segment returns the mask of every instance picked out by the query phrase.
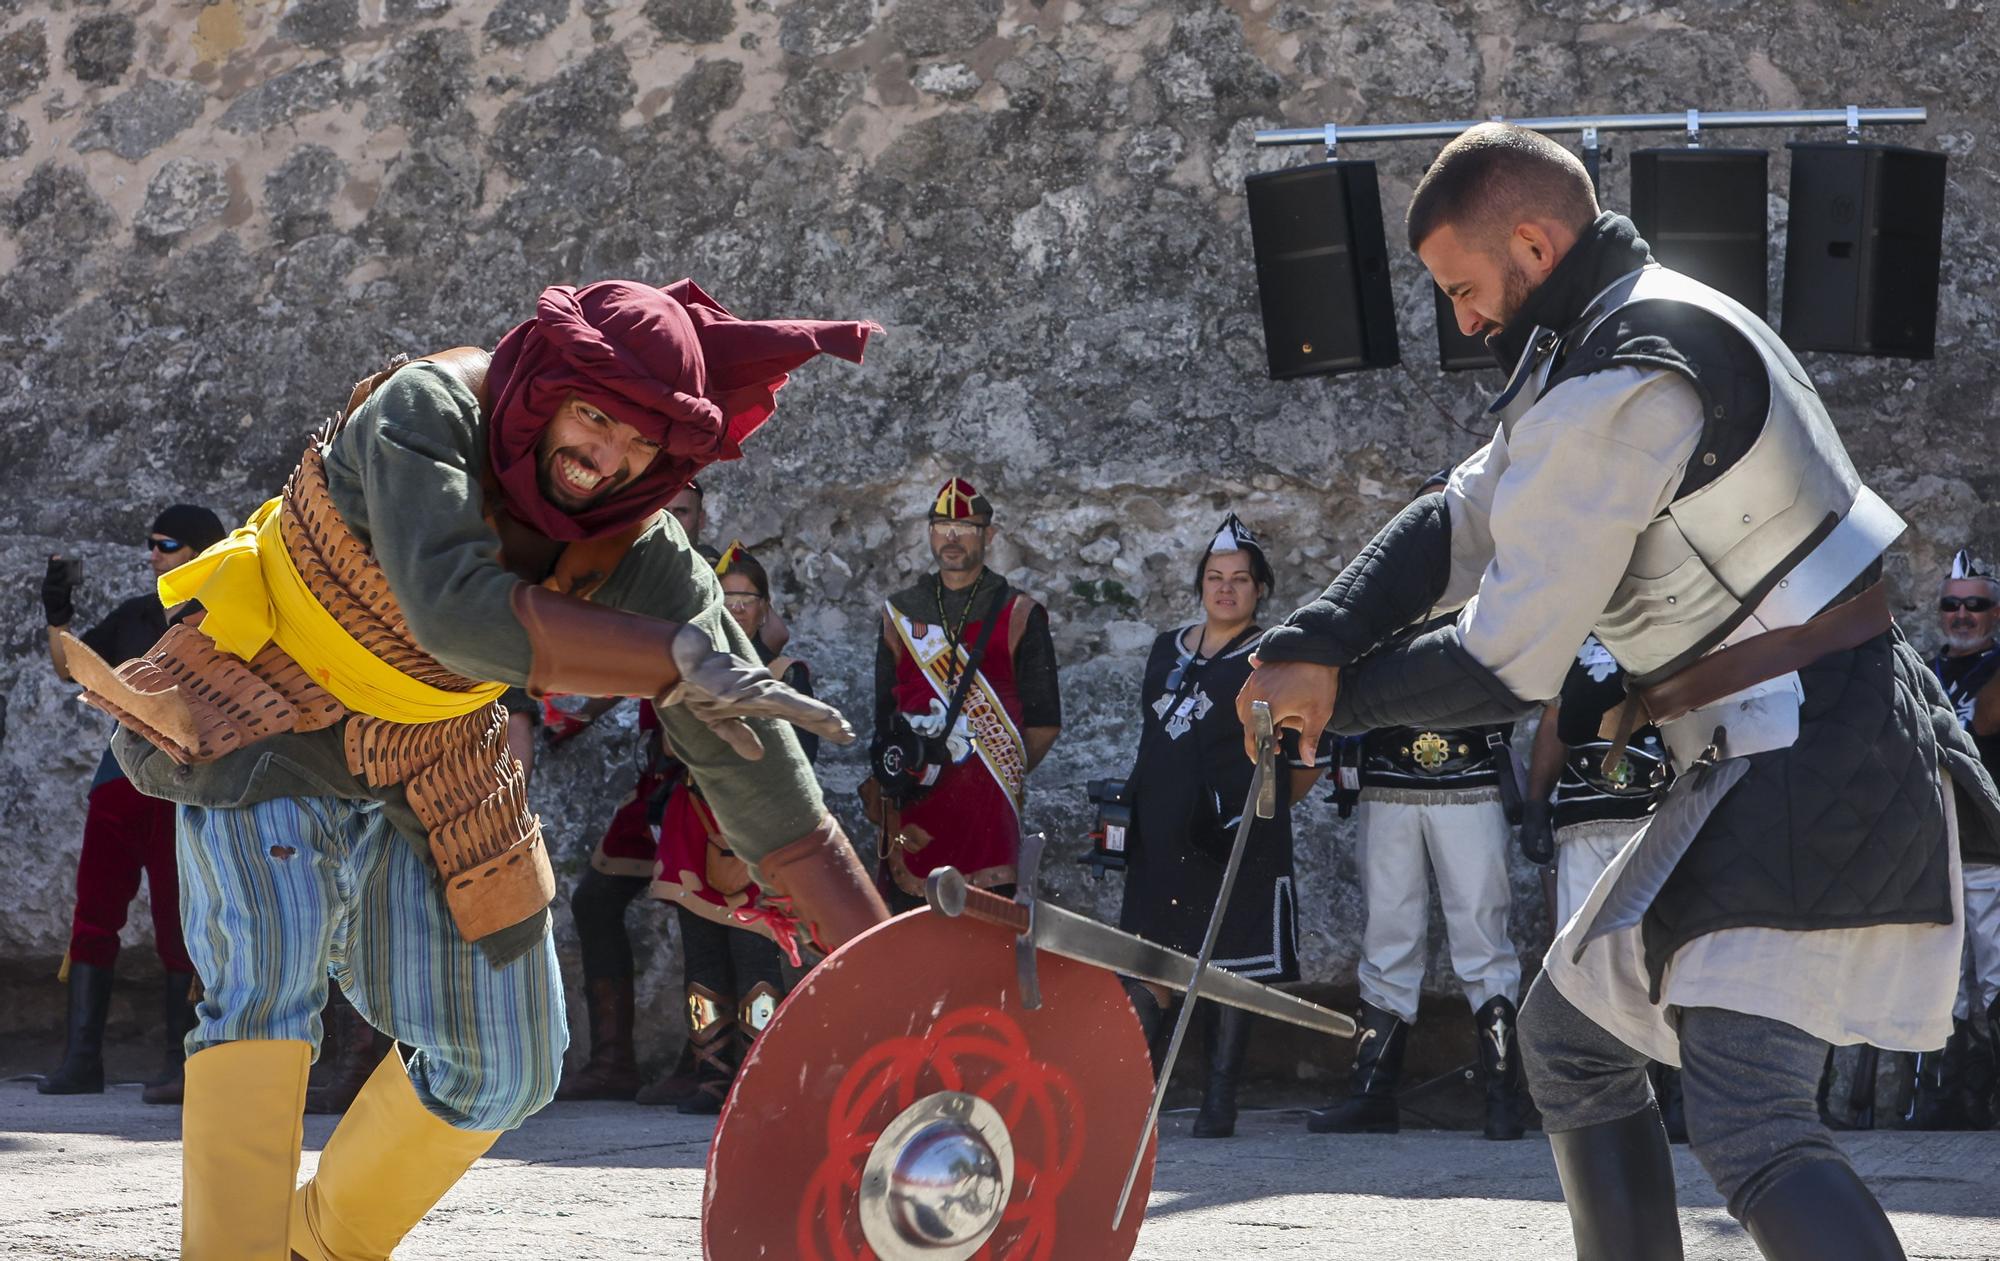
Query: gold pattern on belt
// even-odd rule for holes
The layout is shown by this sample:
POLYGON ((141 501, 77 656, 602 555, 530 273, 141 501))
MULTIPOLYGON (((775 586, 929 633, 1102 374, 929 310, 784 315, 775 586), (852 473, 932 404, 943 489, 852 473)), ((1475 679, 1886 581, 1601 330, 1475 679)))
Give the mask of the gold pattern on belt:
POLYGON ((1437 733, 1428 731, 1418 735, 1411 743, 1409 752, 1412 760, 1419 768, 1428 771, 1435 771, 1443 767, 1452 756, 1452 747, 1449 741, 1437 733))

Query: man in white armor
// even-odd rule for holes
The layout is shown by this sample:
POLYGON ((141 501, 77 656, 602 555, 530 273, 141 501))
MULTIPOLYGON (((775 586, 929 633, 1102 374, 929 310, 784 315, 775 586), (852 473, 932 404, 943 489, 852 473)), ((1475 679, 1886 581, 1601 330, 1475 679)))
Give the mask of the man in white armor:
POLYGON ((1820 1121, 1813 1100, 1828 1044, 1934 1048, 1948 1037, 1963 929, 1955 828, 2000 829, 2000 799, 1930 671, 1892 625, 1879 560, 1904 524, 1857 476, 1806 373, 1767 325, 1715 290, 1655 264, 1627 218, 1600 212, 1588 173, 1568 150, 1524 128, 1482 123, 1446 146, 1410 205, 1407 236, 1471 334, 1482 332, 1513 376, 1491 409, 1494 438, 1384 528, 1320 598, 1267 635, 1240 705, 1267 699, 1278 721, 1314 741, 1326 723, 1343 733, 1396 724, 1516 719, 1556 696, 1581 641, 1592 632, 1629 676, 1627 700, 1606 723, 1615 751, 1645 722, 1658 727, 1676 778, 1643 832, 1622 850, 1557 938, 1520 1014, 1523 1061, 1561 1173, 1580 1259, 1678 1261, 1682 1254, 1667 1141, 1645 1068, 1649 1059, 1681 1067, 1691 1147, 1766 1257, 1793 1261, 1871 1261, 1904 1256, 1888 1219, 1820 1121), (1385 648, 1397 631, 1438 607, 1460 609, 1454 623, 1385 648), (1973 808, 1956 812, 1947 774, 1973 808))

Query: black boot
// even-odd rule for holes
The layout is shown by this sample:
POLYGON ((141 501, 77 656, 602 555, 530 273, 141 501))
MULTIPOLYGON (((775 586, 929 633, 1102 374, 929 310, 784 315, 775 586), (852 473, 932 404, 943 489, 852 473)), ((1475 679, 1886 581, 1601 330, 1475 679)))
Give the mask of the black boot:
POLYGON ((1161 1005, 1145 984, 1128 977, 1121 977, 1121 983, 1132 1005, 1146 1043, 1153 1074, 1157 1078, 1164 1055, 1162 1036, 1166 1028, 1168 1008, 1161 1005))
POLYGON ((1548 1135, 1572 1224, 1577 1261, 1683 1261, 1672 1160, 1658 1108, 1650 1105, 1626 1118, 1548 1135))
POLYGON ((333 985, 323 1012, 322 1055, 315 1069, 324 1068, 324 1074, 316 1082, 309 1077, 304 1112, 317 1115, 343 1115, 391 1048, 391 1039, 373 1027, 352 1004, 338 985, 333 985))
POLYGON ((1234 1135, 1238 1113, 1237 1090, 1245 1061, 1252 1016, 1238 1008, 1206 1003, 1208 1009, 1204 1023, 1207 1036, 1208 1071, 1204 1099, 1191 1131, 1194 1138, 1226 1138, 1234 1135))
POLYGON ((736 996, 722 995, 696 982, 687 987, 691 1041, 696 1059, 696 1089, 677 1106, 677 1112, 688 1115, 714 1115, 720 1112, 732 1085, 740 1061, 736 1033, 738 1006, 736 996))
POLYGON ((103 1092, 104 1088, 103 1037, 111 999, 113 975, 110 969, 74 962, 70 965, 65 1055, 60 1065, 37 1084, 38 1093, 60 1095, 103 1092))
POLYGON ((1993 1091, 1996 1073, 1996 1053, 2000 1053, 1992 1041, 1981 1035, 1976 1022, 1959 1022, 1963 1027, 1962 1056, 1959 1075, 1958 1110, 1968 1130, 1983 1131, 1992 1128, 1995 1118, 1993 1108, 1993 1091))
POLYGON ((1944 1047, 1938 1050, 1918 1053, 1915 1059, 1915 1085, 1903 1128, 1938 1131, 1971 1129, 1969 1119, 1964 1115, 1965 1092, 1964 1078, 1969 1049, 1969 1027, 1967 1022, 1955 1020, 1953 1033, 1944 1047))
POLYGON ((1520 1068, 1516 1033, 1517 1013, 1514 1003, 1503 995, 1495 995, 1474 1014, 1479 1070, 1485 1093, 1485 1114, 1484 1135, 1488 1140, 1509 1141, 1521 1139, 1525 1131, 1519 1115, 1520 1068))
POLYGON ((146 1083, 142 1093, 142 1101, 149 1104, 178 1106, 182 1103, 186 1037, 197 1023, 194 996, 198 981, 196 974, 169 971, 164 975, 161 994, 164 1037, 164 1069, 160 1076, 146 1083))
MULTIPOLYGON (((1683 1145, 1689 1142, 1685 1119, 1684 1094, 1679 1070, 1659 1063, 1649 1065, 1649 1073, 1662 1116, 1663 1124, 1671 1144, 1683 1145)), ((1822 1092, 1821 1103, 1823 1107, 1824 1097, 1822 1092)))
POLYGON ((1827 1159, 1798 1164, 1754 1200, 1742 1222, 1767 1261, 1904 1261, 1906 1255, 1888 1219, 1871 1192, 1844 1160, 1827 1159))
POLYGON ((1316 1133, 1396 1133, 1400 1127, 1395 1092, 1401 1073, 1409 1026, 1392 1014, 1363 1002, 1358 1013, 1359 1033, 1351 1072, 1349 1097, 1308 1113, 1307 1130, 1316 1133))

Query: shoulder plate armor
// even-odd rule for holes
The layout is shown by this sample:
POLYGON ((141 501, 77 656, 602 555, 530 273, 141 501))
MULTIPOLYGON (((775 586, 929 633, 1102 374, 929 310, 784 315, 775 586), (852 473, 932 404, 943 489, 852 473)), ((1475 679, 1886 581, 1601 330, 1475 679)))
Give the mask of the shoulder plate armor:
POLYGON ((1650 264, 1621 278, 1597 295, 1568 330, 1535 330, 1503 393, 1490 409, 1505 430, 1548 391, 1571 377, 1624 365, 1675 371, 1693 384, 1704 409, 1702 433, 1673 501, 1640 535, 1628 567, 1594 632, 1640 687, 1670 675, 1719 646, 1768 630, 1802 624, 1870 568, 1906 526, 1857 475, 1815 389, 1798 361, 1770 327, 1717 290, 1669 269, 1650 264))

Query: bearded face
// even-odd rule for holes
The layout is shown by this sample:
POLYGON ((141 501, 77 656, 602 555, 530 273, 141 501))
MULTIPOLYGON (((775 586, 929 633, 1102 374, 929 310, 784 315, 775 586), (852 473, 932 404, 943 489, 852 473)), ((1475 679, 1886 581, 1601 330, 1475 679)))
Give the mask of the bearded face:
POLYGON ((543 497, 566 513, 576 514, 609 497, 641 475, 659 453, 661 445, 638 429, 617 420, 572 395, 558 410, 538 438, 536 451, 538 483, 543 497))

